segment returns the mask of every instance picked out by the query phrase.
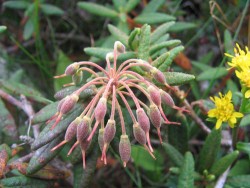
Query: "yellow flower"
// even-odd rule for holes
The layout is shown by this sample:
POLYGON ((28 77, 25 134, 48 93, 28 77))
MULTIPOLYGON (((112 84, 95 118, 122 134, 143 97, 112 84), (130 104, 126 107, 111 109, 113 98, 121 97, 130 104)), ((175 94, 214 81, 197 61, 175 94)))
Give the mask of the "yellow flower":
POLYGON ((232 93, 231 91, 227 91, 229 92, 225 95, 224 96, 220 93, 219 92, 219 97, 215 96, 216 97, 210 97, 210 98, 215 104, 215 108, 208 111, 208 117, 217 119, 216 125, 216 129, 219 129, 221 126, 222 122, 228 122, 229 125, 232 129, 237 121, 236 118, 244 117, 243 116, 243 114, 234 110, 234 105, 233 105, 231 100, 232 98, 232 93))
POLYGON ((250 73, 250 68, 246 68, 241 71, 237 71, 235 72, 237 77, 239 78, 243 86, 245 86, 247 89, 244 95, 246 97, 244 98, 249 98, 250 96, 250 75, 249 77, 250 73))
POLYGON ((235 56, 233 56, 229 54, 225 53, 225 55, 232 58, 231 62, 227 62, 229 63, 227 64, 233 68, 237 68, 238 70, 242 70, 247 67, 250 67, 250 53, 247 46, 246 48, 245 46, 245 51, 241 49, 239 45, 236 42, 236 48, 234 48, 234 50, 235 56))

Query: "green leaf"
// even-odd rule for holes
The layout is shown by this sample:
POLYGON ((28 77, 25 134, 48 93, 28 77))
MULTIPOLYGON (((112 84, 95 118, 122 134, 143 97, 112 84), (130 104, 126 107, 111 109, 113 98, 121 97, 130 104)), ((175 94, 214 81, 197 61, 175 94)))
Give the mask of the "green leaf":
POLYGON ((249 156, 250 158, 250 143, 238 142, 236 146, 237 150, 239 150, 239 151, 247 153, 249 156))
POLYGON ((172 63, 174 59, 180 52, 184 50, 184 47, 182 46, 178 46, 172 49, 168 52, 169 54, 169 56, 167 58, 161 65, 157 66, 158 69, 162 71, 166 71, 167 69, 172 63))
POLYGON ((232 36, 229 30, 226 29, 224 32, 224 42, 225 52, 231 54, 234 52, 233 48, 234 44, 232 36))
POLYGON ((154 154, 156 158, 156 160, 152 158, 148 152, 141 146, 132 145, 131 150, 131 157, 132 157, 135 164, 148 171, 159 171, 163 169, 163 159, 161 155, 157 151, 154 151, 154 154))
POLYGON ((57 111, 57 107, 59 102, 54 102, 44 107, 33 116, 32 120, 32 124, 35 124, 44 122, 50 119, 57 111))
POLYGON ((165 52, 152 62, 152 64, 154 67, 158 67, 164 63, 166 61, 170 54, 169 52, 165 52))
POLYGON ((194 187, 194 160, 192 154, 190 152, 186 152, 184 159, 184 162, 182 166, 181 165, 180 174, 178 180, 178 188, 190 188, 194 187))
POLYGON ((176 46, 180 44, 182 42, 179 40, 171 40, 163 42, 162 42, 151 46, 150 50, 149 54, 150 52, 150 56, 151 55, 164 48, 166 48, 170 47, 171 48, 176 46))
MULTIPOLYGON (((55 93, 54 98, 58 100, 60 100, 67 96, 68 95, 69 95, 75 91, 79 89, 80 89, 80 87, 72 86, 68 87, 62 89, 55 93)), ((92 96, 96 94, 95 87, 89 87, 87 88, 80 93, 79 98, 80 99, 85 100, 92 96)))
POLYGON ((167 154, 167 155, 173 164, 178 167, 181 167, 183 163, 184 159, 183 155, 175 148, 171 145, 167 143, 163 143, 163 147, 167 154))
POLYGON ((166 33, 173 24, 174 26, 175 22, 173 21, 169 22, 168 22, 161 25, 154 30, 151 35, 151 43, 153 43, 154 44, 159 38, 165 34, 166 34, 166 33))
POLYGON ((28 176, 35 173, 46 165, 59 153, 62 148, 63 147, 61 147, 56 150, 52 152, 51 151, 52 147, 53 148, 61 142, 63 138, 63 137, 62 133, 60 136, 58 136, 52 141, 46 145, 40 148, 36 151, 35 152, 33 156, 30 160, 29 164, 26 170, 28 176))
POLYGON ((138 48, 139 42, 139 40, 140 30, 141 32, 140 28, 135 28, 130 34, 128 40, 128 45, 130 49, 135 50, 138 48))
POLYGON ((250 175, 240 175, 232 177, 231 177, 227 179, 226 184, 227 184, 235 188, 250 188, 250 175))
POLYGON ((3 3, 3 6, 8 8, 17 9, 25 9, 30 5, 28 4, 31 4, 26 1, 17 0, 15 1, 8 1, 3 3))
POLYGON ((60 8, 56 6, 49 4, 41 4, 40 7, 43 13, 50 16, 51 15, 57 15, 59 16, 64 14, 64 11, 60 8))
POLYGON ((74 183, 73 181, 74 186, 72 187, 76 188, 91 187, 92 184, 89 184, 93 181, 91 181, 94 175, 94 173, 96 169, 96 163, 99 156, 100 155, 98 151, 99 151, 99 147, 95 147, 87 158, 86 161, 86 169, 83 169, 82 163, 75 165, 73 170, 74 176, 74 183))
POLYGON ((17 127, 14 119, 10 112, 7 110, 3 102, 0 97, 0 128, 0 132, 4 133, 5 135, 10 137, 15 140, 17 140, 18 136, 17 127))
POLYGON ((93 14, 100 16, 112 18, 116 18, 118 17, 118 13, 115 11, 111 9, 104 6, 89 2, 78 2, 77 4, 79 8, 83 9, 93 14))
POLYGON ((21 94, 27 97, 32 99, 32 100, 46 104, 53 102, 43 97, 40 92, 23 84, 11 81, 1 80, 0 78, 0 86, 7 90, 10 94, 17 95, 21 95, 21 94))
POLYGON ((111 34, 118 40, 123 44, 126 46, 128 46, 128 38, 127 34, 122 31, 116 27, 110 24, 108 24, 108 28, 111 34))
POLYGON ((24 176, 18 176, 14 177, 11 177, 5 178, 1 180, 0 181, 1 185, 4 187, 9 188, 13 187, 14 188, 31 188, 35 186, 37 188, 43 188, 52 187, 54 186, 54 182, 50 181, 46 181, 38 179, 28 177, 24 176))
POLYGON ((175 20, 175 16, 174 18, 173 16, 161 13, 149 13, 145 14, 142 14, 138 16, 134 19, 136 23, 145 24, 156 24, 166 22, 173 21, 175 20))
POLYGON ((31 147, 32 150, 35 150, 47 144, 65 132, 69 124, 81 113, 83 109, 80 105, 75 105, 77 106, 68 113, 56 126, 52 131, 51 128, 54 123, 54 121, 51 122, 46 125, 39 135, 32 144, 31 147))
POLYGON ((194 75, 178 72, 164 72, 164 74, 166 78, 167 83, 170 85, 180 85, 188 83, 196 78, 195 77, 194 75))
POLYGON ((93 56, 99 58, 103 60, 105 60, 107 53, 112 52, 113 52, 113 49, 109 48, 92 47, 91 47, 86 47, 88 48, 84 48, 84 52, 88 55, 93 56))
POLYGON ((153 43, 158 43, 163 42, 169 40, 170 36, 170 35, 171 34, 167 33, 165 34, 159 38, 157 39, 159 40, 155 40, 157 41, 153 43))
POLYGON ((6 26, 0 26, 0 33, 4 32, 7 28, 6 26))
POLYGON ((140 1, 141 0, 128 0, 128 2, 126 4, 125 8, 125 12, 127 12, 128 13, 136 7, 140 1))
POLYGON ((112 0, 113 5, 115 6, 116 10, 120 12, 122 10, 123 10, 127 2, 127 0, 112 0))
POLYGON ((26 40, 30 39, 34 31, 34 24, 32 18, 29 18, 25 24, 24 27, 23 36, 24 40, 26 40))
POLYGON ((215 162, 211 168, 210 173, 211 174, 216 175, 214 176, 218 177, 227 170, 228 166, 229 168, 230 166, 237 158, 239 154, 239 150, 238 152, 237 150, 233 152, 229 154, 228 154, 215 162))
POLYGON ((199 172, 203 172, 205 170, 209 170, 215 161, 220 147, 221 139, 221 129, 218 130, 214 129, 207 137, 199 155, 198 166, 198 168, 199 172))
MULTIPOLYGON (((57 56, 58 58, 56 64, 57 62, 57 65, 55 75, 59 75, 64 74, 66 67, 72 63, 72 61, 60 50, 56 53, 58 54, 57 56)), ((54 90, 56 91, 60 90, 63 86, 63 85, 67 83, 71 83, 72 81, 71 77, 63 77, 65 78, 55 79, 54 80, 54 90)))
POLYGON ((244 115, 244 116, 240 122, 240 126, 242 127, 247 126, 250 124, 250 114, 246 115, 244 115))
POLYGON ((150 40, 150 36, 151 28, 149 25, 145 24, 141 29, 139 41, 138 52, 138 58, 141 59, 148 61, 149 57, 150 40))
POLYGON ((250 174, 250 163, 249 159, 239 159, 241 160, 237 160, 236 164, 234 165, 230 171, 229 175, 227 176, 235 176, 239 175, 250 174))
POLYGON ((26 9, 24 15, 31 18, 33 17, 32 14, 34 13, 35 7, 35 3, 31 3, 33 4, 29 4, 28 8, 26 9))
POLYGON ((197 76, 197 80, 200 81, 208 80, 212 80, 220 78, 226 75, 227 75, 228 72, 226 68, 224 67, 218 67, 216 68, 211 68, 206 71, 203 72, 197 76))
POLYGON ((185 31, 189 29, 193 29, 197 27, 198 26, 194 23, 186 22, 177 22, 169 28, 169 32, 181 32, 185 31))
POLYGON ((167 1, 163 0, 151 0, 143 10, 142 14, 143 12, 143 14, 155 12, 167 1))
POLYGON ((212 68, 212 67, 197 61, 191 61, 191 64, 195 67, 203 71, 205 71, 212 68))
MULTIPOLYGON (((84 52, 89 55, 92 56, 99 58, 103 60, 105 60, 106 54, 110 52, 113 52, 113 49, 106 48, 92 47, 86 47, 88 48, 84 48, 84 52)), ((134 52, 127 52, 123 54, 120 54, 119 58, 118 56, 118 61, 122 61, 132 58, 136 57, 134 52)))

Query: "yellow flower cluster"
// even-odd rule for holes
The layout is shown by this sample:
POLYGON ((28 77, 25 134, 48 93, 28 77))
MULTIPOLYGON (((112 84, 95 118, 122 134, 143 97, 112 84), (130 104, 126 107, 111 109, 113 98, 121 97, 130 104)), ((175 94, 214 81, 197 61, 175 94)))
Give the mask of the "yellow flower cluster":
POLYGON ((245 51, 241 49, 239 45, 237 44, 236 43, 236 48, 234 48, 235 56, 233 56, 229 54, 224 54, 227 56, 232 58, 230 63, 229 61, 228 64, 228 65, 236 69, 236 75, 239 79, 243 87, 246 87, 246 91, 244 94, 245 98, 250 98, 250 79, 249 75, 250 71, 250 53, 248 47, 245 47, 245 51))
POLYGON ((227 91, 229 92, 225 95, 224 96, 220 93, 219 92, 219 97, 215 96, 216 97, 210 97, 210 99, 214 102, 215 106, 215 108, 208 111, 208 117, 217 119, 216 125, 216 129, 219 129, 221 126, 222 122, 228 122, 229 125, 232 129, 237 121, 236 118, 237 118, 243 117, 243 114, 234 110, 234 106, 232 103, 232 93, 231 91, 227 91))

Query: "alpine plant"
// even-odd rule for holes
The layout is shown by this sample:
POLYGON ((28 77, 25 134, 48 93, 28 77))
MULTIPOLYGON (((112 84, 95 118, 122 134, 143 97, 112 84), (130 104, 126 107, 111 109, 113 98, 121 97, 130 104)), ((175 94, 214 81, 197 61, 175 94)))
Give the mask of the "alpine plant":
POLYGON ((113 53, 107 53, 106 58, 107 69, 105 69, 95 63, 87 61, 76 62, 69 65, 66 69, 64 75, 55 76, 55 78, 60 78, 66 76, 72 76, 74 82, 81 82, 82 72, 86 71, 90 73, 92 79, 80 87, 80 88, 64 98, 59 102, 57 112, 49 121, 54 121, 51 129, 55 128, 65 114, 71 111, 78 101, 81 92, 90 87, 95 87, 97 91, 95 95, 90 101, 82 113, 73 121, 69 125, 66 131, 64 140, 52 149, 53 151, 75 138, 76 142, 69 151, 68 155, 70 155, 74 148, 79 145, 82 152, 83 168, 86 168, 85 155, 88 148, 95 133, 98 132, 98 141, 102 154, 101 158, 105 165, 107 162, 106 153, 111 142, 115 136, 117 123, 121 128, 121 132, 119 146, 119 153, 125 167, 130 158, 131 152, 131 144, 128 136, 126 132, 125 123, 121 106, 125 106, 134 124, 126 126, 133 126, 133 133, 135 140, 141 144, 150 154, 154 158, 153 150, 150 139, 150 129, 151 123, 156 128, 160 142, 162 143, 160 128, 162 124, 179 124, 179 123, 169 121, 162 109, 162 103, 164 103, 172 108, 183 111, 184 109, 175 106, 174 102, 170 95, 165 91, 157 87, 152 81, 154 79, 162 85, 172 89, 167 83, 164 75, 162 72, 145 61, 140 59, 129 59, 117 66, 117 59, 120 54, 125 53, 125 47, 120 41, 115 41, 113 53), (131 69, 137 65, 149 73, 152 79, 147 79, 131 69), (138 99, 134 91, 140 91, 146 98, 148 102, 146 103, 138 99), (135 105, 135 115, 127 99, 132 99, 135 105), (107 114, 108 108, 110 108, 110 115, 108 120, 104 119, 107 114), (90 66, 100 71, 97 73, 86 66, 90 66), (115 117, 116 112, 119 118, 119 123, 116 122, 115 117))

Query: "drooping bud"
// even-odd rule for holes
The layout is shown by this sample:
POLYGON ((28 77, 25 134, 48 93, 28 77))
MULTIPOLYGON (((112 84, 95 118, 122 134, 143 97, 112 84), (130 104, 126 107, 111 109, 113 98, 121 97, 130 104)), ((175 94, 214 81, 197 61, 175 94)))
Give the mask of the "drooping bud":
POLYGON ((103 151, 104 143, 104 128, 100 128, 99 130, 98 139, 98 143, 101 151, 103 151))
POLYGON ((81 119, 82 118, 78 117, 73 121, 71 122, 66 131, 65 136, 63 141, 53 148, 52 147, 51 151, 54 151, 59 148, 63 145, 67 143, 71 140, 76 136, 77 127, 81 120, 81 119))
POLYGON ((113 139, 115 135, 116 131, 116 129, 115 120, 109 119, 105 128, 104 133, 104 143, 110 143, 113 139))
POLYGON ((73 95, 68 95, 64 100, 64 101, 61 106, 60 111, 61 114, 65 114, 69 112, 74 106, 77 102, 79 98, 79 96, 75 94, 71 94, 73 95))
POLYGON ((65 70, 65 74, 68 75, 74 75, 77 71, 79 67, 79 64, 77 62, 70 64, 65 70))
POLYGON ((136 140, 137 141, 142 145, 145 145, 146 143, 146 137, 145 133, 141 127, 140 127, 138 123, 137 123, 133 125, 133 133, 136 140))
POLYGON ((75 86, 76 85, 77 86, 81 84, 83 79, 83 71, 81 70, 77 70, 75 74, 72 75, 72 80, 75 86))
POLYGON ((118 53, 125 53, 125 47, 120 41, 116 41, 114 45, 114 49, 116 49, 118 53))
POLYGON ((69 141, 75 137, 77 132, 77 129, 79 124, 82 120, 82 119, 81 117, 77 117, 74 121, 71 122, 67 129, 65 134, 65 138, 64 139, 68 141, 69 141))
POLYGON ((165 76, 161 71, 154 67, 151 71, 152 74, 155 80, 162 84, 166 84, 166 80, 165 76))
POLYGON ((101 122, 101 120, 103 120, 106 114, 107 108, 107 99, 103 97, 101 97, 97 104, 94 112, 95 114, 95 118, 97 122, 101 122))
POLYGON ((143 109, 142 108, 138 108, 136 111, 137 117, 138 122, 140 126, 144 131, 145 132, 148 145, 151 152, 153 152, 153 148, 152 148, 149 135, 150 123, 149 119, 147 115, 143 109))
POLYGON ((158 88, 154 87, 151 85, 150 85, 147 90, 148 90, 149 94, 151 99, 154 103, 155 104, 158 106, 162 105, 161 104, 161 97, 160 92, 158 88))
POLYGON ((77 129, 77 139, 79 143, 87 138, 90 133, 90 118, 86 116, 84 116, 81 122, 78 124, 77 129))
POLYGON ((129 161, 131 154, 131 145, 129 139, 127 135, 121 135, 120 139, 119 148, 119 152, 121 159, 123 162, 124 167, 126 167, 126 163, 129 161))
POLYGON ((162 102, 171 107, 172 109, 175 105, 175 104, 171 96, 166 92, 160 89, 160 93, 162 102))
POLYGON ((135 123, 133 126, 133 133, 135 138, 140 144, 144 146, 144 147, 149 153, 152 157, 153 158, 155 159, 155 157, 146 144, 146 139, 147 141, 146 135, 142 128, 140 127, 138 123, 135 123))
POLYGON ((146 134, 146 132, 149 132, 150 127, 150 123, 149 119, 147 115, 143 109, 144 108, 138 108, 136 111, 137 119, 139 124, 146 134))
POLYGON ((161 121, 162 119, 160 111, 156 105, 150 105, 149 114, 150 119, 154 127, 158 128, 161 127, 161 121))

